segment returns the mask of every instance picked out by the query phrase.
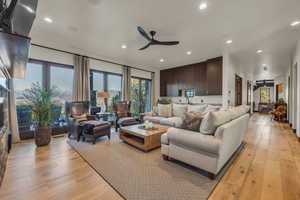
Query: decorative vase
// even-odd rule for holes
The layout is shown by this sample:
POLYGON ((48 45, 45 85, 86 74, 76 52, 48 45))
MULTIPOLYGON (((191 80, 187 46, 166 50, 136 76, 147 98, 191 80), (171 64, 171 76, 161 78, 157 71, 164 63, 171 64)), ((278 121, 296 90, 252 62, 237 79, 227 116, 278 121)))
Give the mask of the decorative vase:
POLYGON ((51 127, 38 127, 36 131, 35 132, 35 142, 38 147, 48 145, 50 143, 51 139, 52 130, 51 127))

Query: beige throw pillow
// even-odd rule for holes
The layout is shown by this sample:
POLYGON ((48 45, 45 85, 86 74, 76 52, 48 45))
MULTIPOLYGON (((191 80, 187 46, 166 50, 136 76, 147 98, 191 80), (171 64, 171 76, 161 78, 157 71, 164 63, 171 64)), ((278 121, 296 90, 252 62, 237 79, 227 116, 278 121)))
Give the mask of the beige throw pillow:
POLYGON ((200 128, 200 132, 207 135, 213 135, 217 128, 222 125, 232 120, 233 116, 232 112, 228 111, 219 111, 215 112, 210 112, 206 113, 202 121, 200 128))
POLYGON ((202 112, 186 112, 188 113, 184 113, 183 118, 182 116, 183 122, 182 127, 180 128, 188 130, 195 131, 199 132, 201 122, 203 118, 203 116, 202 112))
POLYGON ((187 112, 188 106, 183 104, 173 104, 173 116, 178 117, 182 117, 184 114, 185 113, 187 112))
POLYGON ((158 115, 162 117, 171 117, 172 115, 172 104, 158 104, 158 115))

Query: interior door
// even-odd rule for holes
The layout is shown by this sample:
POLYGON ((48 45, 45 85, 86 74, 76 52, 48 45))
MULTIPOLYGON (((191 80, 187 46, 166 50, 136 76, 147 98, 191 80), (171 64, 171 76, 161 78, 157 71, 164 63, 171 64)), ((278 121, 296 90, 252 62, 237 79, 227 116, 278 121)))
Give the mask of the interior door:
POLYGON ((236 106, 242 105, 242 78, 240 76, 236 75, 235 82, 235 102, 236 106))

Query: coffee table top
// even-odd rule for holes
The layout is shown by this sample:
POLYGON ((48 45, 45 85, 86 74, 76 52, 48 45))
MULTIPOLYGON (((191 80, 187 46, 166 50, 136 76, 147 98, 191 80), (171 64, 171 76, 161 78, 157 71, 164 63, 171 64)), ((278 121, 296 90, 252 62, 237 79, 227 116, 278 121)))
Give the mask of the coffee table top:
POLYGON ((121 132, 122 131, 133 134, 134 135, 142 137, 146 137, 157 134, 161 134, 167 132, 167 131, 169 127, 160 125, 155 125, 153 126, 157 129, 151 130, 147 130, 139 128, 139 127, 145 125, 143 124, 136 124, 138 125, 134 125, 123 127, 121 128, 121 132))

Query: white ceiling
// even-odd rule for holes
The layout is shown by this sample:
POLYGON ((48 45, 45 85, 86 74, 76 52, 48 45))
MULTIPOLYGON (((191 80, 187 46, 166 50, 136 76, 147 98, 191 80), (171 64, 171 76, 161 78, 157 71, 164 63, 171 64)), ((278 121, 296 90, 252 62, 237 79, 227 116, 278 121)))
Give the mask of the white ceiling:
POLYGON ((207 0, 208 8, 202 12, 198 8, 201 1, 197 0, 116 0, 39 0, 38 13, 31 35, 34 43, 42 44, 48 46, 114 61, 132 66, 156 67, 160 69, 198 62, 210 58, 221 56, 225 46, 224 41, 231 38, 233 42, 229 47, 235 59, 250 73, 260 73, 262 62, 267 62, 274 74, 282 73, 283 69, 287 64, 291 51, 300 32, 299 28, 293 30, 289 25, 294 19, 300 19, 300 0, 207 0), (143 51, 137 50, 147 42, 136 31, 137 26, 141 26, 148 31, 153 30, 157 31, 157 39, 162 40, 180 40, 180 46, 155 46, 143 51), (53 23, 49 24, 44 21, 43 17, 49 17, 53 19, 53 23), (264 53, 260 57, 256 53, 256 49, 263 49, 264 53), (121 44, 126 44, 128 49, 122 49, 121 44), (164 58, 165 62, 159 63, 160 58, 164 58), (192 55, 187 55, 186 51, 192 51, 192 55))

